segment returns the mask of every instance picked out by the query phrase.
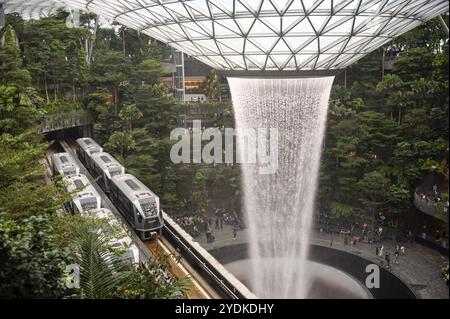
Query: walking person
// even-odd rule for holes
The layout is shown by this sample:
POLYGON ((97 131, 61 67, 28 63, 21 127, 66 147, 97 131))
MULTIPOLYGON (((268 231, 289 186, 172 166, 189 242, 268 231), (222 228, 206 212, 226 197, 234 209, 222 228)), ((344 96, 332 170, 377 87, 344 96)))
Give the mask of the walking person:
POLYGON ((385 260, 387 264, 387 269, 391 268, 390 267, 390 259, 391 261, 390 257, 390 253, 388 252, 386 252, 385 256, 385 260))
POLYGON ((383 266, 384 262, 383 256, 384 252, 384 247, 385 246, 381 245, 378 250, 378 257, 380 261, 381 266, 383 266))
POLYGON ((210 231, 208 226, 205 233, 206 237, 206 240, 208 244, 210 241, 210 231))
POLYGON ((207 242, 210 243, 212 242, 212 230, 210 225, 208 223, 207 231, 206 229, 207 242))
POLYGON ((394 254, 395 258, 394 260, 395 264, 398 264, 398 260, 400 253, 400 247, 397 243, 396 245, 394 254))
POLYGON ((239 229, 239 223, 237 219, 234 221, 233 232, 233 240, 235 240, 237 236, 237 232, 239 229))
POLYGON ((223 221, 223 216, 220 216, 219 220, 220 224, 220 229, 224 230, 223 229, 223 225, 224 219, 223 221))

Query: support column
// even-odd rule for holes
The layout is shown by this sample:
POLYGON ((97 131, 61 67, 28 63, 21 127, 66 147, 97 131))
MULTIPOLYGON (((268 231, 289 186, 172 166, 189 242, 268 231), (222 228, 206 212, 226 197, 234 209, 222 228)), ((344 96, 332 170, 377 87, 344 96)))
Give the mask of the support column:
POLYGON ((449 29, 447 25, 442 17, 442 15, 439 15, 438 18, 443 28, 447 35, 448 37, 449 35, 449 29))
POLYGON ((185 98, 185 87, 184 58, 184 53, 178 50, 174 49, 172 49, 173 61, 176 66, 176 70, 174 74, 174 87, 176 91, 176 96, 180 101, 184 102, 185 98))
POLYGON ((3 28, 4 27, 6 23, 5 18, 4 5, 1 1, 0 3, 0 28, 3 28))

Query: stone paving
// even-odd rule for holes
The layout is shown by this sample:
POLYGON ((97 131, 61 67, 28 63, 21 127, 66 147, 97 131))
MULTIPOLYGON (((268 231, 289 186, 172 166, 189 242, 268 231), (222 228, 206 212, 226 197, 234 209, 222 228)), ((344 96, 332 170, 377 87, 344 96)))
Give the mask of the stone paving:
MULTIPOLYGON (((395 243, 390 240, 383 240, 384 250, 391 253, 391 271, 411 287, 419 298, 430 299, 449 299, 449 288, 441 277, 441 267, 448 262, 448 257, 443 255, 432 249, 416 243, 401 243, 405 248, 405 254, 400 256, 396 265, 393 261, 394 259, 394 251, 395 243)), ((247 242, 247 230, 238 231, 235 240, 233 237, 233 227, 229 225, 223 225, 223 230, 213 228, 213 234, 216 240, 212 243, 207 243, 205 233, 201 233, 197 238, 198 242, 206 249, 208 250, 247 242)), ((375 254, 375 246, 367 243, 357 243, 357 245, 344 245, 344 239, 337 234, 334 234, 333 248, 343 250, 355 254, 379 264, 380 260, 375 254)), ((315 230, 312 233, 311 243, 316 245, 329 246, 332 236, 315 230)))

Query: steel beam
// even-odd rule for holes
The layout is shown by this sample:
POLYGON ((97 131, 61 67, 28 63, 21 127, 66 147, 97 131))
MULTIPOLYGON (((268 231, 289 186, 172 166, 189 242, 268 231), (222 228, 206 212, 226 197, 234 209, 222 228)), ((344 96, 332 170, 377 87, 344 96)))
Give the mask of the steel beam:
POLYGON ((449 35, 449 28, 446 23, 442 17, 442 15, 439 15, 438 18, 441 24, 441 25, 446 33, 447 35, 448 37, 449 35))

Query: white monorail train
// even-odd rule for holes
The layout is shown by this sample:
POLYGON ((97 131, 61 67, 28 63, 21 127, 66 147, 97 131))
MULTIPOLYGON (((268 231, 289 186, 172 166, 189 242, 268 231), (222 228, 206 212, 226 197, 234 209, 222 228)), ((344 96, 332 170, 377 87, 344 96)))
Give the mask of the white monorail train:
POLYGON ((101 152, 92 154, 90 158, 88 158, 88 166, 91 173, 94 178, 99 178, 97 182, 107 194, 110 192, 110 181, 113 176, 125 174, 125 170, 123 166, 109 154, 104 152, 101 152))
POLYGON ((107 234, 110 232, 114 232, 115 239, 112 239, 109 243, 111 247, 115 250, 120 250, 120 257, 124 260, 131 262, 133 264, 138 264, 140 260, 139 250, 128 235, 124 229, 119 223, 115 217, 109 209, 105 208, 99 208, 101 209, 96 209, 86 212, 82 212, 83 215, 88 215, 96 218, 96 219, 104 221, 101 227, 101 232, 107 234))
POLYGON ((93 140, 89 138, 76 139, 77 147, 76 145, 77 154, 91 174, 96 177, 100 177, 99 183, 108 195, 113 203, 129 223, 143 240, 153 238, 160 236, 163 225, 163 219, 161 211, 159 198, 153 192, 134 176, 129 174, 125 174, 125 169, 109 153, 104 153, 101 147, 93 140))
POLYGON ((103 152, 103 148, 94 141, 93 139, 89 138, 80 138, 76 140, 76 152, 78 157, 83 163, 86 167, 86 168, 90 170, 89 164, 88 160, 93 154, 103 152))
POLYGON ((163 225, 163 219, 160 207, 159 197, 155 194, 133 175, 129 174, 113 176, 111 180, 111 190, 110 195, 113 201, 129 223, 139 234, 142 239, 154 238, 161 235, 161 229, 163 225))
POLYGON ((86 176, 82 174, 74 174, 63 177, 63 180, 66 185, 68 193, 72 193, 72 200, 66 204, 68 208, 72 213, 79 213, 87 211, 94 209, 101 209, 102 201, 100 196, 93 186, 90 183, 86 176))
POLYGON ((62 176, 67 175, 78 174, 80 173, 80 169, 73 158, 69 153, 56 153, 52 155, 53 170, 53 174, 56 175, 60 175, 62 176))

